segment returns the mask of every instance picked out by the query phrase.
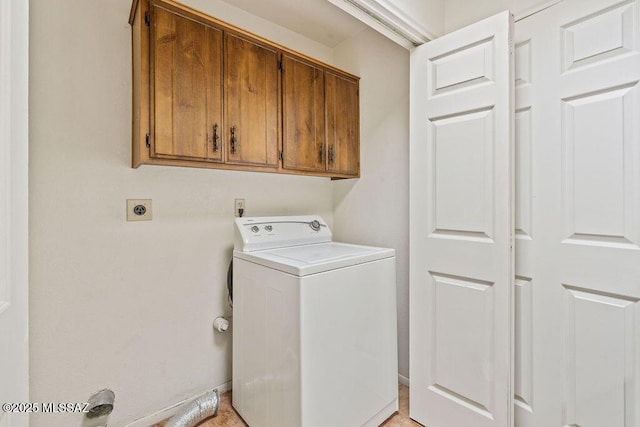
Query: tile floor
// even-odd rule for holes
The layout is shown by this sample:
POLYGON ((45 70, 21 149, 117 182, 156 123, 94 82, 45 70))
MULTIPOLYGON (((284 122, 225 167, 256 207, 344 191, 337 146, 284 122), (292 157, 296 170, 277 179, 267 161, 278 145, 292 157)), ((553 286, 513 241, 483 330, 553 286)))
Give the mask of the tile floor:
MULTIPOLYGON (((220 401, 220 405, 217 416, 211 418, 200 423, 197 427, 247 427, 243 420, 234 410, 231 403, 231 391, 221 394, 220 401)), ((414 421, 409 418, 409 388, 403 385, 399 385, 399 411, 383 423, 380 427, 403 427, 420 426, 420 424, 414 421)), ((150 427, 163 427, 167 422, 166 420, 150 427)))

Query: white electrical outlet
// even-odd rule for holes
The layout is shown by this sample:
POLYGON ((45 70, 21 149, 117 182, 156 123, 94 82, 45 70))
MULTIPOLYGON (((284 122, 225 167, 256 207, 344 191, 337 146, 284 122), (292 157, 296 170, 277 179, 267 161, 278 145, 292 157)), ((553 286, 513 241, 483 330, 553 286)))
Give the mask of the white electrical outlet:
POLYGON ((239 217, 244 216, 246 215, 245 204, 245 199, 235 199, 234 202, 234 213, 235 217, 239 217))
POLYGON ((127 221, 145 221, 152 220, 152 199, 127 199, 127 221))

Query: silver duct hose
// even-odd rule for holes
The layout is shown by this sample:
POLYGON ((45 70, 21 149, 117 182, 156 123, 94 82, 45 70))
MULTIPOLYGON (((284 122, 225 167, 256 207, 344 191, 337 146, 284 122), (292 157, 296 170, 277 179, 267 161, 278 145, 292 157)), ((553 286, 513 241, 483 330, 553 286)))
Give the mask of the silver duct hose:
POLYGON ((172 417, 164 427, 193 427, 204 420, 208 418, 216 415, 219 408, 219 399, 218 390, 216 389, 206 393, 199 397, 188 403, 173 417, 172 417))

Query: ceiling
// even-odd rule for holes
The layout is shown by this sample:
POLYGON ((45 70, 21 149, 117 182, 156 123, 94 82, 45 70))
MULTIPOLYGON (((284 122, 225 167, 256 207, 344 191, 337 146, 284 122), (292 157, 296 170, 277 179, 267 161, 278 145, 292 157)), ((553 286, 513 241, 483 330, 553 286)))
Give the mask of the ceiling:
POLYGON ((227 3, 252 14, 272 22, 331 48, 361 31, 366 25, 335 6, 326 0, 222 0, 227 3))

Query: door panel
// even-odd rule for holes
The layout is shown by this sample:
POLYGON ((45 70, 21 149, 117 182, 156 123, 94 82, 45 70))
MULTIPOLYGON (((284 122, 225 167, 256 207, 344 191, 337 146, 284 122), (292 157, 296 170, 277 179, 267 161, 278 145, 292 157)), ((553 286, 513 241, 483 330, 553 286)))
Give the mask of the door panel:
POLYGON ((414 50, 411 59, 411 291, 410 299, 411 363, 410 416, 419 422, 430 427, 449 426, 509 426, 512 422, 512 297, 513 274, 512 233, 513 80, 513 60, 509 48, 512 17, 506 12, 440 38, 414 50))
POLYGON ((278 161, 279 131, 279 87, 278 56, 277 51, 232 34, 225 34, 225 122, 227 134, 226 148, 228 163, 245 164, 276 167, 278 161))
POLYGON ((493 376, 493 366, 491 354, 493 349, 492 320, 495 287, 493 283, 480 281, 472 278, 431 273, 429 279, 432 292, 434 363, 432 370, 432 380, 434 384, 430 387, 431 391, 457 404, 465 407, 487 418, 492 418, 495 408, 491 384, 485 378, 493 376))
MULTIPOLYGON (((521 320, 516 330, 516 427, 555 426, 613 426, 636 427, 640 425, 640 221, 640 69, 639 2, 635 0, 566 0, 516 24, 517 46, 529 46, 520 56, 531 58, 528 67, 516 62, 516 74, 522 76, 530 73, 530 82, 517 85, 516 98, 517 108, 531 110, 530 135, 522 128, 518 130, 517 149, 531 152, 531 233, 518 233, 516 241, 516 274, 532 278, 531 304, 522 297, 515 303, 521 320), (531 312, 533 329, 523 321, 531 312), (530 390, 529 399, 523 397, 524 390, 530 390)), ((521 201, 528 197, 519 185, 521 201)), ((529 213, 519 212, 516 217, 525 218, 529 213)))
POLYGON ((533 337, 533 312, 532 308, 533 300, 533 283, 532 279, 520 276, 516 276, 515 285, 515 336, 514 363, 516 368, 514 382, 514 394, 516 421, 516 425, 518 425, 518 417, 519 411, 525 411, 529 413, 533 411, 533 361, 532 357, 533 337))
POLYGON ((632 171, 640 166, 633 155, 632 122, 638 118, 632 114, 639 112, 632 106, 638 91, 637 83, 626 87, 615 87, 562 100, 563 138, 562 144, 563 148, 564 220, 565 235, 569 242, 587 243, 610 246, 606 244, 630 245, 637 249, 638 235, 637 222, 634 216, 634 201, 639 198, 638 188, 634 188, 632 171))
POLYGON ((566 319, 565 378, 566 420, 575 420, 575 424, 581 425, 634 426, 635 422, 625 423, 625 408, 632 408, 638 404, 632 400, 635 395, 632 384, 627 384, 627 379, 635 377, 631 364, 625 362, 634 360, 634 334, 637 330, 634 320, 638 315, 638 299, 615 295, 602 295, 591 290, 587 291, 563 285, 566 291, 565 302, 566 319))
POLYGON ((434 185, 429 202, 435 210, 428 218, 434 222, 429 226, 434 234, 445 237, 462 236, 469 238, 490 240, 494 234, 493 227, 494 206, 492 204, 494 190, 493 185, 493 173, 494 110, 490 108, 477 112, 467 112, 444 118, 432 118, 430 122, 434 152, 428 169, 433 172, 432 181, 434 185))

